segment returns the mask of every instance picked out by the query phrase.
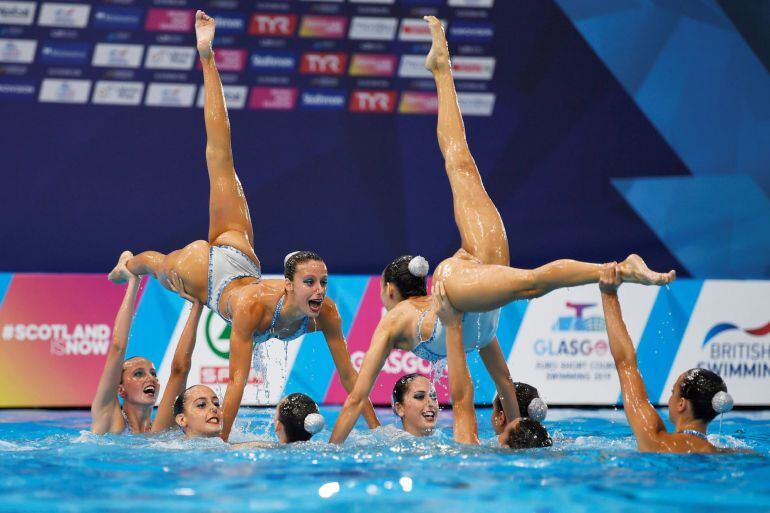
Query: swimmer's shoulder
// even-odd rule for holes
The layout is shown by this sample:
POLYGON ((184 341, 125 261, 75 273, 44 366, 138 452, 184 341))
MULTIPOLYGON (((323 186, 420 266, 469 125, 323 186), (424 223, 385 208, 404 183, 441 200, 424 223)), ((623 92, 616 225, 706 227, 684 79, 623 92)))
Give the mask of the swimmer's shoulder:
POLYGON ((283 280, 265 280, 244 290, 231 299, 231 317, 233 326, 246 330, 262 332, 268 329, 271 324, 276 305, 284 290, 277 287, 279 281, 283 285, 283 280))
POLYGON ((416 341, 417 324, 421 310, 411 299, 402 301, 388 312, 380 321, 378 328, 387 332, 390 336, 391 341, 400 349, 411 349, 411 344, 416 341), (398 347, 403 344, 410 347, 398 347))

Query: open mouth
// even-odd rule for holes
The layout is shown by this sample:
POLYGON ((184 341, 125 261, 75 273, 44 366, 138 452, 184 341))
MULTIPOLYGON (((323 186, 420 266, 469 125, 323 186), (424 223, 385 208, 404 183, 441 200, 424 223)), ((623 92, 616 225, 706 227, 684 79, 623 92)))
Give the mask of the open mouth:
POLYGON ((157 390, 155 385, 148 385, 143 389, 143 393, 153 396, 155 395, 157 390))
POLYGON ((436 412, 434 411, 424 411, 426 412, 422 412, 422 414, 423 418, 430 422, 435 422, 436 418, 436 412))
POLYGON ((312 299, 308 301, 309 309, 310 307, 311 312, 315 313, 319 313, 321 309, 321 306, 323 302, 323 298, 319 299, 312 299))
POLYGON ((210 417, 207 421, 207 423, 212 424, 214 424, 218 426, 220 425, 220 420, 218 416, 212 416, 214 417, 210 417))

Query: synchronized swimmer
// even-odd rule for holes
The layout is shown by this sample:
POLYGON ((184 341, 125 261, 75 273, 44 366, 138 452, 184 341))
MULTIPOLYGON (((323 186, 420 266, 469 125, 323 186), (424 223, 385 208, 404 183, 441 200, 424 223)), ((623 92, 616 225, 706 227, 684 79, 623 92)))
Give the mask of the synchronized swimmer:
MULTIPOLYGON (((358 374, 352 366, 336 305, 327 295, 328 272, 321 256, 309 251, 293 252, 284 261, 284 280, 262 280, 247 202, 234 168, 229 123, 220 78, 213 58, 214 20, 199 10, 195 17, 197 48, 203 69, 207 167, 210 181, 209 230, 208 241, 197 241, 167 255, 156 252, 123 253, 109 277, 113 282, 129 284, 115 322, 112 343, 92 406, 93 433, 152 433, 178 426, 187 438, 214 437, 229 438, 242 399, 254 347, 274 337, 288 342, 314 330, 323 332, 345 389, 349 393, 330 436, 330 443, 343 443, 362 413, 370 429, 380 426, 368 397, 391 349, 406 349, 431 362, 446 358, 453 411, 454 440, 463 444, 479 444, 473 388, 465 354, 477 350, 497 389, 491 421, 501 446, 517 449, 552 446, 553 441, 542 424, 547 408, 533 386, 514 382, 495 334, 501 308, 512 301, 539 297, 561 287, 599 283, 611 350, 618 371, 626 414, 641 451, 666 452, 717 452, 705 435, 709 421, 732 407, 732 401, 720 376, 703 369, 693 369, 679 376, 669 401, 669 415, 677 430, 669 434, 646 394, 632 343, 622 319, 616 291, 622 282, 661 286, 675 280, 675 273, 653 273, 639 256, 633 254, 621 263, 597 264, 562 259, 531 270, 510 268, 508 240, 501 216, 486 191, 467 143, 443 27, 436 17, 426 16, 433 42, 425 64, 434 77, 438 94, 438 140, 453 195, 454 217, 461 236, 461 249, 435 267, 432 295, 427 290, 428 263, 423 257, 407 255, 395 259, 385 268, 381 280, 381 298, 387 312, 379 323, 358 374), (143 357, 124 359, 140 277, 148 274, 193 304, 176 348, 168 383, 153 421, 152 413, 160 388, 153 363, 143 357), (232 326, 229 382, 222 406, 215 392, 204 384, 186 388, 197 327, 204 303, 232 326)), ((424 376, 415 373, 401 378, 393 388, 392 405, 404 431, 415 436, 431 436, 440 411, 432 383, 424 376)), ((282 444, 308 440, 325 426, 317 405, 309 396, 293 393, 280 401, 274 415, 275 434, 282 444)), ((261 448, 275 445, 265 442, 245 442, 232 447, 261 448)))

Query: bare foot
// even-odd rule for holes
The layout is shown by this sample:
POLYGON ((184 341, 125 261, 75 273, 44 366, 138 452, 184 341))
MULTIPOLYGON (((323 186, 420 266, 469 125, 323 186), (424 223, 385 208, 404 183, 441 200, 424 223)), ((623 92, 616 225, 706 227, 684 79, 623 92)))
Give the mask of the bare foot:
POLYGON ((215 31, 215 23, 214 19, 205 14, 205 12, 198 10, 195 16, 195 28, 197 44, 197 49, 201 58, 204 59, 209 59, 213 54, 213 42, 215 31))
POLYGON ((114 268, 108 275, 108 279, 115 284, 121 284, 126 283, 133 274, 128 270, 126 264, 134 255, 129 251, 123 251, 120 256, 117 264, 114 268))
POLYGON ((631 254, 627 259, 618 266, 622 280, 626 282, 635 283, 646 285, 664 285, 670 283, 676 279, 676 274, 673 270, 666 273, 658 273, 649 269, 641 257, 635 254, 631 254))
POLYGON ((443 27, 438 19, 433 16, 424 16, 424 20, 428 22, 432 38, 432 45, 425 61, 425 66, 429 71, 434 72, 450 69, 450 63, 448 46, 443 27))

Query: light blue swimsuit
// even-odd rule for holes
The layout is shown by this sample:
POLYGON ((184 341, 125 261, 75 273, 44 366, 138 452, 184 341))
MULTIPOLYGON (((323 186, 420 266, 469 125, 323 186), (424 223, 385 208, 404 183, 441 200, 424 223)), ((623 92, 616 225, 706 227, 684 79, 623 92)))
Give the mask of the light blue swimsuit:
POLYGON ((252 277, 259 281, 261 277, 261 270, 251 258, 241 251, 234 247, 225 245, 217 246, 211 245, 210 250, 210 255, 208 277, 208 289, 207 306, 228 323, 231 323, 219 309, 219 301, 224 290, 231 282, 239 278, 252 277))
MULTIPOLYGON (((462 323, 463 345, 465 352, 471 352, 487 346, 496 335, 500 314, 500 308, 487 312, 467 312, 463 314, 462 323)), ((433 362, 446 358, 446 331, 442 322, 437 318, 430 337, 426 340, 421 340, 421 325, 430 308, 422 313, 418 320, 417 335, 419 342, 412 352, 420 358, 433 362)))
POLYGON ((275 327, 281 312, 285 296, 281 296, 276 306, 274 314, 269 328, 261 334, 254 334, 253 337, 254 347, 273 338, 276 338, 285 342, 293 340, 307 333, 307 327, 309 319, 307 316, 303 318, 301 324, 295 333, 285 338, 280 338, 275 335, 276 332, 275 327))

